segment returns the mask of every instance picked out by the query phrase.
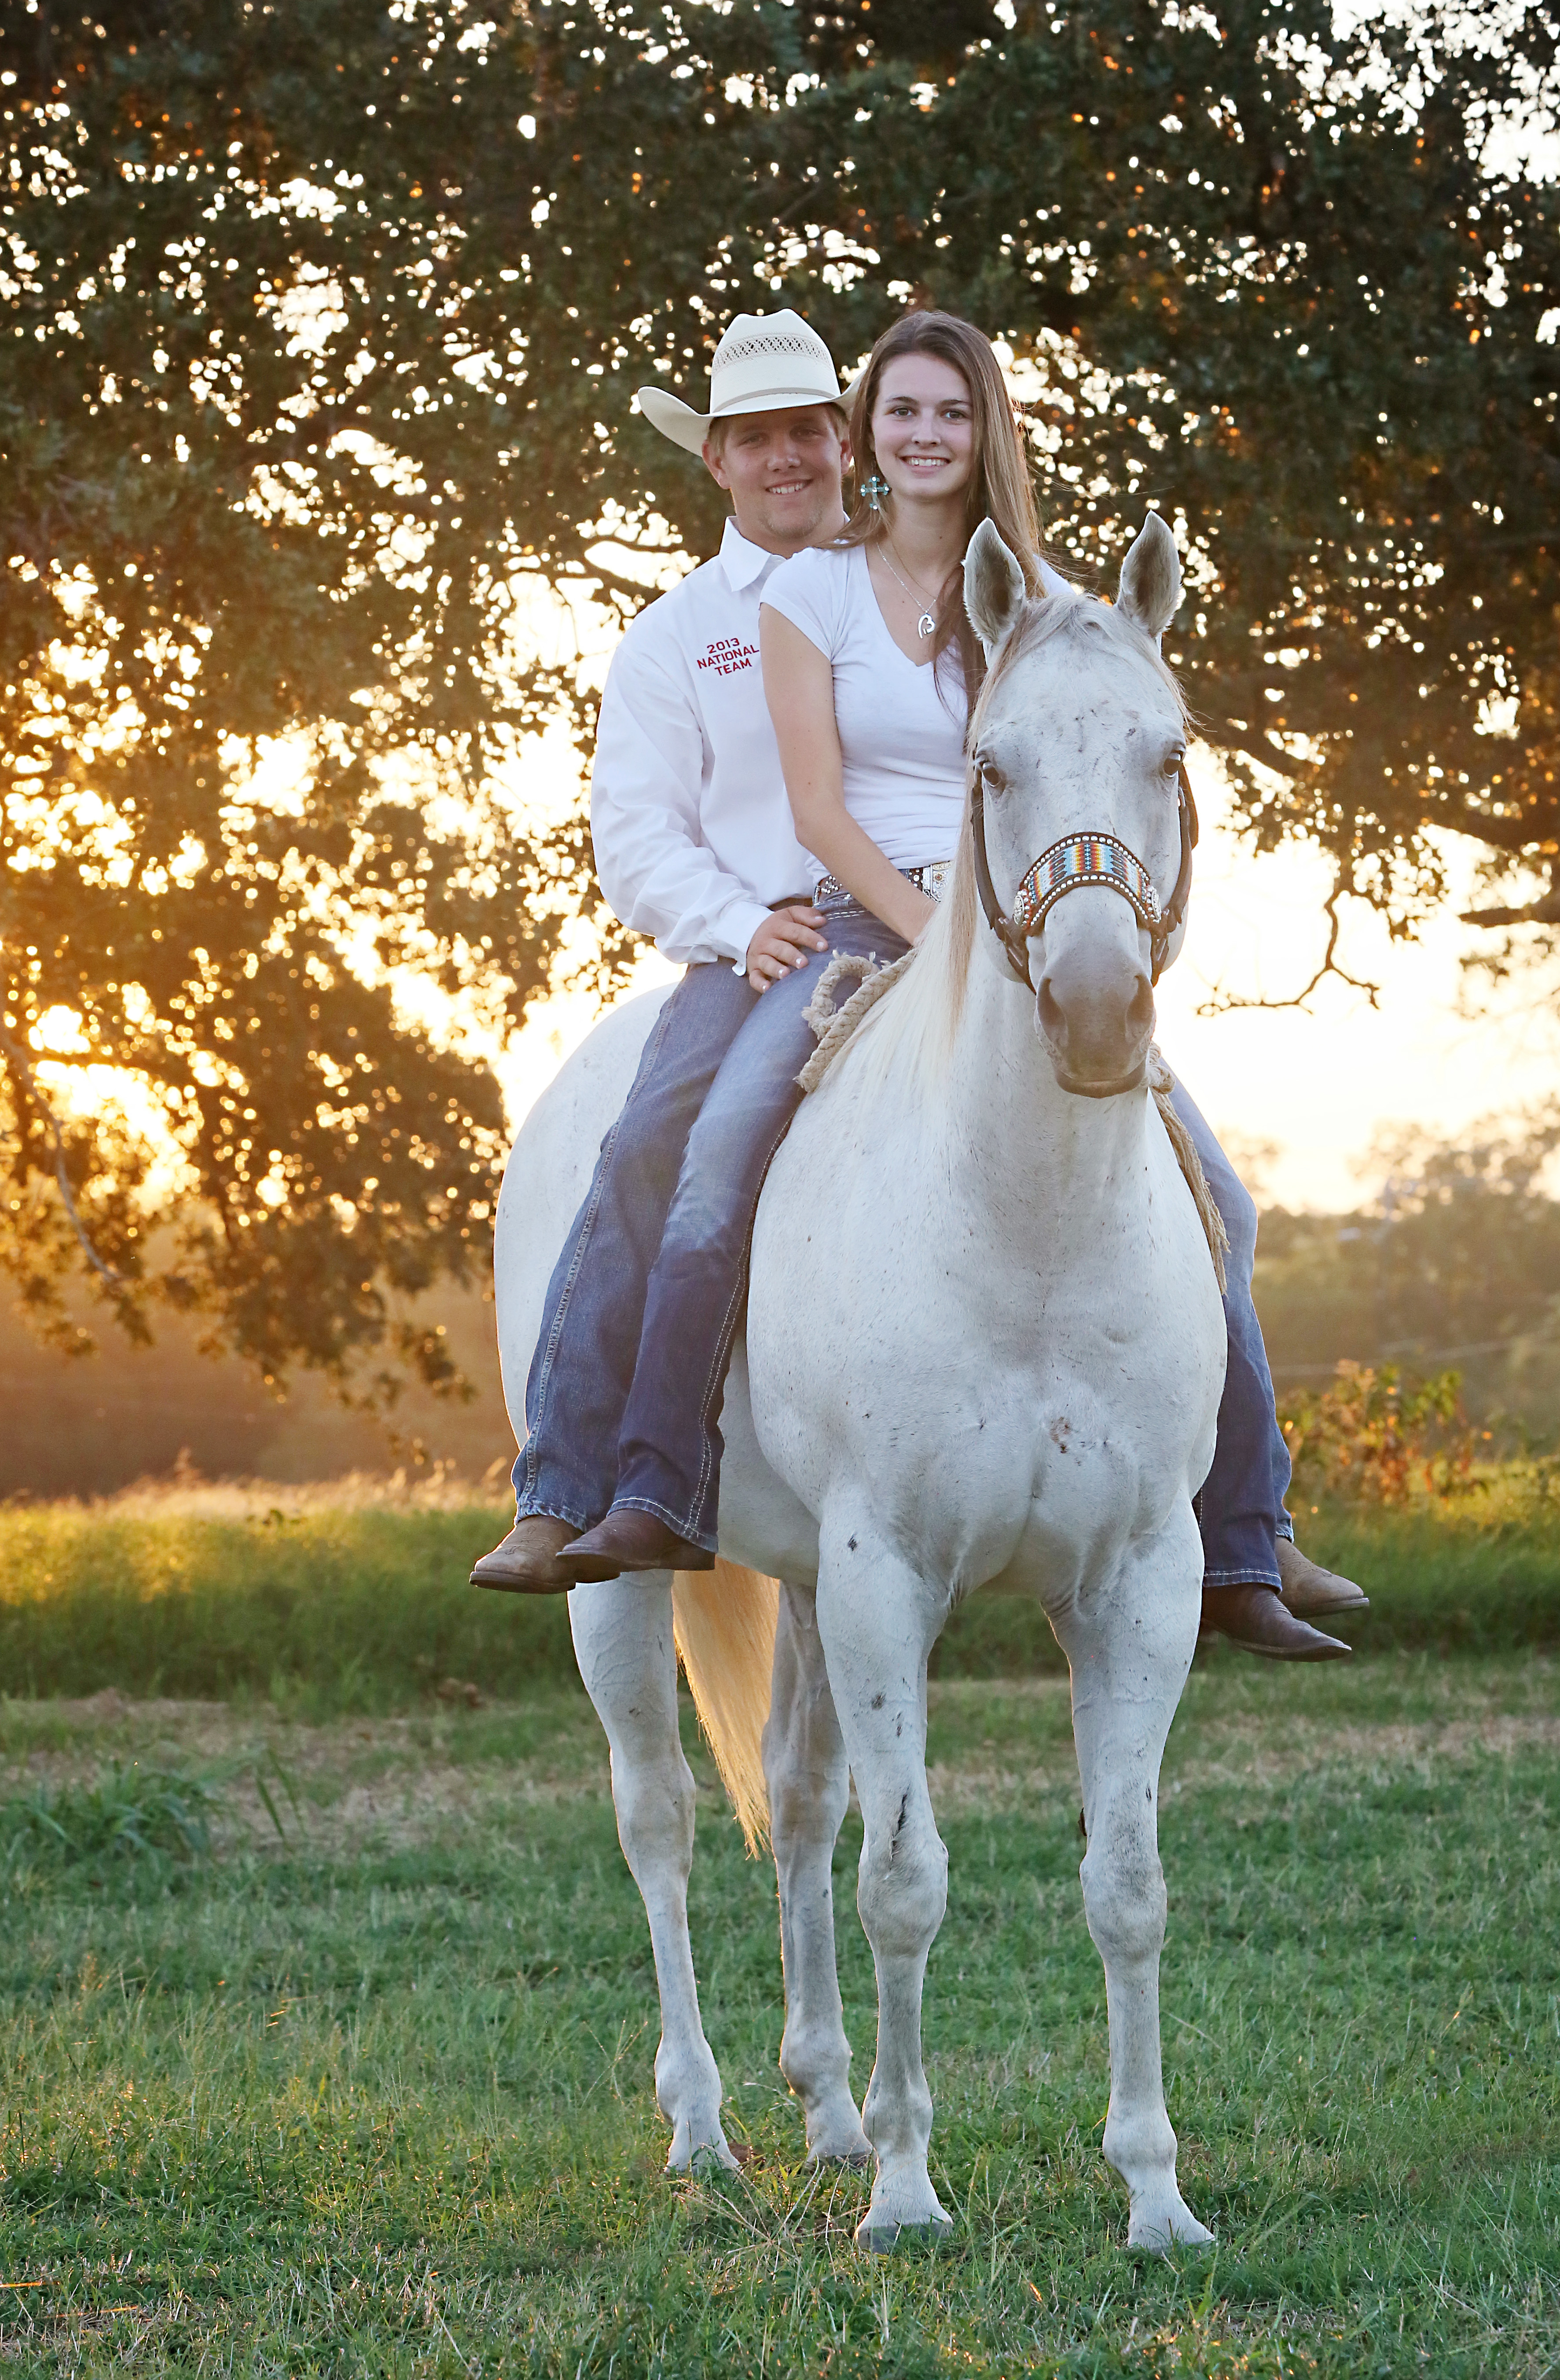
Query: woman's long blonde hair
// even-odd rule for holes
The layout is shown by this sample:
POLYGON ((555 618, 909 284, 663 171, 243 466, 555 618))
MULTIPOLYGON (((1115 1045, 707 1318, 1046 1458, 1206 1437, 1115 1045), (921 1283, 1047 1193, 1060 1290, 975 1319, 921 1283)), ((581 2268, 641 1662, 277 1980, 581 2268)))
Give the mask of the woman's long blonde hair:
MULTIPOLYGON (((884 370, 896 358, 911 353, 929 354, 948 363, 962 375, 970 392, 973 427, 973 466, 966 493, 966 543, 983 518, 990 518, 1022 567, 1030 594, 1039 592, 1040 526, 1024 440, 999 364, 987 335, 964 319, 935 310, 911 310, 879 337, 859 379, 851 410, 851 438, 858 493, 841 544, 870 544, 884 534, 887 520, 859 491, 879 469, 871 425, 884 370)), ((983 653, 964 611, 962 568, 955 567, 939 594, 932 662, 956 644, 963 664, 966 698, 971 709, 984 674, 983 653)))

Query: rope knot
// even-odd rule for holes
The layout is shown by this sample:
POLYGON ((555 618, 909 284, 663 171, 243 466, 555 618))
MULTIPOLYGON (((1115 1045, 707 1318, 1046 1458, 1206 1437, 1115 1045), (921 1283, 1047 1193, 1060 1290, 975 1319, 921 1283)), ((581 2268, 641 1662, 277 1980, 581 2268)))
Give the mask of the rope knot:
POLYGON ((803 1017, 820 1044, 795 1079, 805 1095, 814 1091, 865 1015, 905 972, 915 953, 911 949, 892 964, 880 966, 874 955, 837 954, 830 959, 803 1017), (836 1011, 834 1002, 835 990, 842 981, 855 978, 858 988, 836 1011))

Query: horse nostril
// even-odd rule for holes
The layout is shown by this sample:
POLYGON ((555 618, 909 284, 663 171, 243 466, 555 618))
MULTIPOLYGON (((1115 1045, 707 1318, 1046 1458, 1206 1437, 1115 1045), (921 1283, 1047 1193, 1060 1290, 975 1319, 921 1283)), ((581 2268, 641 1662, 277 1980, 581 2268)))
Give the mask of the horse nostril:
POLYGON ((1050 977, 1046 976, 1042 980, 1037 992, 1037 1016, 1042 1034, 1053 1047, 1062 1048, 1066 1047, 1066 1026, 1065 1014, 1052 993, 1050 977))
POLYGON ((1133 997, 1127 1010, 1127 1021, 1130 1031, 1134 1038, 1151 1035, 1155 1023, 1155 1005, 1152 983, 1147 976, 1139 972, 1133 997))

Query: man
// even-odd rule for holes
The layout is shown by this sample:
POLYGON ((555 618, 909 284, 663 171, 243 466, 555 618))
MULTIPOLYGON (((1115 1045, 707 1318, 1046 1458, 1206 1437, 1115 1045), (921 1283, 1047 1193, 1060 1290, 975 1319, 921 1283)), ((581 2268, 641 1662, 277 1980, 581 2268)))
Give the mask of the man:
MULTIPOLYGON (((527 1390, 528 1437, 515 1466, 518 1522, 502 1545, 476 1563, 471 1583, 518 1593, 562 1593, 578 1582, 564 1553, 613 1506, 619 1429, 640 1352, 646 1288, 675 1194, 689 1133, 727 1049, 765 986, 828 947, 804 889, 810 871, 794 830, 760 674, 759 613, 764 581, 781 558, 838 535, 849 446, 836 370, 823 343, 796 313, 737 317, 717 346, 705 416, 658 388, 639 391, 640 407, 660 431, 702 460, 733 504, 719 553, 638 615, 614 658, 603 700, 592 779, 592 827, 600 881, 619 916, 687 969, 652 1030, 626 1107, 604 1142, 590 1191, 554 1273, 527 1390)), ((1364 1606, 1359 1589, 1312 1566, 1293 1547, 1282 1501, 1290 1473, 1249 1291, 1256 1213, 1197 1110, 1177 1094, 1230 1233, 1230 1362, 1213 1468, 1200 1500, 1206 1559, 1205 1623, 1274 1658, 1326 1658, 1349 1649, 1305 1624, 1303 1613, 1364 1606)), ((709 1567, 714 1555, 643 1515, 621 1570, 709 1567)))

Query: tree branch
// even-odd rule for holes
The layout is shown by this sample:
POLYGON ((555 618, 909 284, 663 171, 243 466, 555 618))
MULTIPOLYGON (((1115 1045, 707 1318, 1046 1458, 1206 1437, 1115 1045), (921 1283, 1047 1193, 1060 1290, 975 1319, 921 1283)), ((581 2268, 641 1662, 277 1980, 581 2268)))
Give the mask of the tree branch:
POLYGON ((79 1213, 66 1167, 64 1143, 58 1121, 49 1100, 38 1085, 31 1067, 21 1048, 6 1029, 0 1027, 0 1043, 22 1078, 29 1096, 44 1119, 52 1139, 55 1159, 55 1174, 59 1190, 78 1242, 90 1265, 111 1288, 121 1292, 129 1286, 126 1277, 106 1263, 97 1251, 79 1213))
POLYGON ((1459 922, 1488 928, 1510 927, 1524 924, 1560 925, 1560 890, 1553 890, 1539 900, 1522 906, 1497 906, 1459 913, 1459 922))
POLYGON ((1274 1011, 1303 1008, 1308 999, 1323 978, 1332 974, 1350 988, 1363 991, 1372 1008, 1379 1008, 1380 986, 1353 977, 1335 963, 1335 951, 1342 929, 1336 905, 1350 887, 1340 878, 1322 907, 1330 927, 1323 960, 1301 991, 1286 999, 1252 998, 1222 993, 1200 1004, 1198 1014, 1215 1015, 1249 1009, 1274 1011))

